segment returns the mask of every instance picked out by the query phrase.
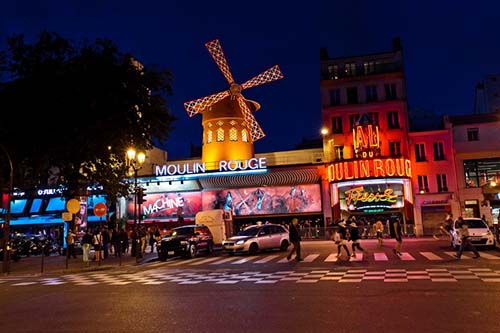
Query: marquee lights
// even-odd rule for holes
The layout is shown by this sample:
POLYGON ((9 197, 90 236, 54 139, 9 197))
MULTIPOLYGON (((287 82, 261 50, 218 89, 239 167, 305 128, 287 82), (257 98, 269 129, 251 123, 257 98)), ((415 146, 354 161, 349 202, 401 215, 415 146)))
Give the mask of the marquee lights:
POLYGON ((364 186, 360 186, 355 188, 347 190, 343 193, 345 193, 346 204, 350 205, 351 203, 355 205, 359 202, 365 203, 367 202, 371 203, 372 202, 386 202, 393 203, 397 202, 398 195, 394 194, 394 190, 391 188, 386 188, 383 193, 375 192, 364 191, 364 186))
POLYGON ((332 182, 337 181, 369 178, 388 177, 412 177, 411 163, 410 159, 398 158, 399 159, 391 158, 382 159, 378 158, 376 159, 372 159, 348 161, 333 163, 327 167, 328 181, 332 182))
MULTIPOLYGON (((194 163, 175 164, 171 164, 159 166, 160 165, 155 166, 155 172, 156 176, 172 176, 177 175, 200 174, 204 174, 206 171, 206 167, 205 163, 194 162, 194 163)), ((253 158, 246 160, 234 160, 224 161, 226 160, 219 161, 219 165, 218 172, 250 171, 263 170, 267 170, 266 158, 253 158)))
POLYGON ((357 125, 353 130, 353 142, 354 150, 356 157, 360 157, 364 158, 377 156, 380 146, 379 130, 378 126, 370 124, 365 126, 357 125))

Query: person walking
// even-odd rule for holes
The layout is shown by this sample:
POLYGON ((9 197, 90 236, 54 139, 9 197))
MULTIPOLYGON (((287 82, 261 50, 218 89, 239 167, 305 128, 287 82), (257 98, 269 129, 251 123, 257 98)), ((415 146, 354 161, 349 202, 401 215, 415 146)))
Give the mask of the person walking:
POLYGON ((87 265, 89 265, 89 262, 90 250, 93 238, 89 228, 87 230, 83 237, 82 238, 82 244, 83 262, 87 265))
POLYGON ((402 255, 401 251, 400 253, 402 242, 402 230, 400 220, 399 218, 395 218, 391 224, 390 233, 391 231, 391 237, 395 239, 396 240, 396 244, 394 250, 393 248, 393 253, 398 256, 402 255))
POLYGON ((292 245, 293 246, 291 250, 287 256, 287 260, 291 260, 292 255, 295 253, 295 260, 298 262, 303 260, 301 257, 301 249, 300 245, 301 239, 299 232, 297 228, 298 223, 298 219, 297 218, 293 218, 291 224, 290 222, 289 231, 289 238, 292 245))
POLYGON ((377 237, 379 247, 383 247, 383 238, 384 226, 381 220, 379 218, 376 223, 374 225, 375 232, 376 234, 376 239, 377 237))
POLYGON ((349 232, 350 236, 349 238, 352 242, 352 252, 351 257, 356 257, 356 248, 363 252, 365 254, 368 252, 362 248, 360 244, 360 238, 359 231, 358 227, 354 221, 353 221, 349 224, 350 228, 349 232))
POLYGON ((350 254, 349 250, 347 246, 348 238, 348 229, 347 229, 345 221, 342 220, 342 221, 338 223, 338 229, 337 231, 338 235, 336 239, 337 249, 338 250, 337 255, 337 259, 340 259, 341 255, 342 248, 344 249, 347 255, 347 261, 351 260, 350 259, 350 254))
POLYGON ((472 258, 476 259, 480 257, 480 256, 475 246, 471 243, 470 238, 469 231, 467 223, 462 220, 459 230, 459 236, 461 240, 461 244, 455 256, 458 259, 460 259, 462 254, 464 250, 470 250, 474 253, 474 257, 472 258))
POLYGON ((95 254, 95 261, 99 262, 102 258, 102 245, 103 239, 102 234, 100 229, 98 229, 94 235, 93 238, 93 243, 95 254))
POLYGON ((75 259, 76 259, 75 248, 75 243, 76 235, 77 234, 73 233, 72 229, 69 229, 67 235, 66 239, 67 243, 67 256, 69 259, 71 255, 75 259))

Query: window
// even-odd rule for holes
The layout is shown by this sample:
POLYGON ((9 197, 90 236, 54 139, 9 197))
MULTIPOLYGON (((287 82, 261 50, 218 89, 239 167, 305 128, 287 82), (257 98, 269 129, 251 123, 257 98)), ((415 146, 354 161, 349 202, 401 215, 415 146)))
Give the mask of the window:
POLYGON ((397 99, 396 86, 396 84, 392 83, 394 84, 386 84, 384 85, 385 89, 385 94, 386 100, 393 100, 397 99))
POLYGON ((419 175, 418 177, 418 181, 419 191, 421 193, 425 192, 429 192, 427 176, 424 175, 424 176, 419 175))
POLYGON ((241 133, 242 138, 242 142, 248 142, 248 133, 246 129, 243 129, 241 133))
POLYGON ((372 102, 377 101, 377 87, 376 85, 372 85, 370 86, 366 86, 366 102, 372 102))
POLYGON ((230 127, 229 134, 229 140, 232 141, 236 141, 238 140, 237 129, 233 127, 231 129, 230 127))
POLYGON ((351 114, 350 116, 349 114, 349 118, 350 130, 351 130, 355 127, 357 122, 358 122, 360 116, 358 115, 360 114, 351 114))
POLYGON ((328 66, 328 75, 330 80, 335 80, 339 78, 338 73, 338 65, 332 65, 328 66))
POLYGON ((335 90, 330 90, 330 106, 335 106, 340 105, 340 89, 333 89, 335 90))
POLYGON ((415 152, 416 160, 417 162, 421 162, 426 160, 425 153, 425 147, 423 143, 418 143, 420 144, 415 144, 415 152))
POLYGON ((343 132, 342 127, 342 118, 340 117, 333 117, 332 120, 332 132, 335 133, 341 133, 343 132))
POLYGON ((387 112, 387 118, 388 128, 391 129, 395 129, 400 127, 399 124, 398 112, 396 111, 389 111, 391 112, 387 112))
POLYGON ((335 159, 339 160, 343 160, 344 158, 344 151, 343 153, 344 147, 342 146, 335 146, 334 149, 335 159))
POLYGON ((443 142, 435 142, 433 143, 434 151, 434 160, 444 160, 444 149, 443 142))
POLYGON ((218 128, 217 131, 217 142, 223 142, 224 140, 224 130, 222 128, 218 128))
POLYGON ((446 174, 437 174, 437 182, 438 192, 448 192, 447 181, 446 174))
POLYGON ((477 128, 468 128, 467 131, 468 141, 479 141, 479 129, 477 128))
POLYGON ((350 104, 357 104, 358 102, 358 91, 357 87, 349 87, 351 88, 347 88, 347 103, 350 104))
POLYGON ((389 143, 390 151, 390 155, 393 156, 399 156, 401 155, 401 151, 400 142, 398 141, 390 141, 389 143))
POLYGON ((347 76, 355 76, 356 74, 356 64, 354 63, 346 63, 345 66, 345 72, 347 76))
POLYGON ((371 112, 367 114, 370 119, 372 124, 377 125, 379 124, 379 114, 376 112, 371 112))
POLYGON ((375 72, 375 62, 373 61, 366 61, 368 62, 364 62, 363 66, 364 72, 364 74, 369 74, 375 72))
POLYGON ((213 134, 212 130, 208 130, 207 133, 207 143, 211 143, 213 140, 213 134))

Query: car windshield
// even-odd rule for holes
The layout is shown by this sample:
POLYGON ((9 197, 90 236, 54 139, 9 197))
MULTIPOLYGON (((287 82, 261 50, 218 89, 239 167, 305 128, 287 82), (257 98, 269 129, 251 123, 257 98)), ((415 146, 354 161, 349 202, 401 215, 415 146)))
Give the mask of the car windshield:
POLYGON ((487 228, 487 227, 484 222, 485 221, 479 220, 465 220, 469 228, 487 228))
POLYGON ((250 227, 250 228, 245 229, 239 232, 238 232, 237 236, 254 236, 258 234, 259 228, 254 227, 250 227))
POLYGON ((172 231, 172 235, 170 236, 175 236, 188 235, 193 234, 193 228, 177 228, 179 229, 173 229, 172 231))

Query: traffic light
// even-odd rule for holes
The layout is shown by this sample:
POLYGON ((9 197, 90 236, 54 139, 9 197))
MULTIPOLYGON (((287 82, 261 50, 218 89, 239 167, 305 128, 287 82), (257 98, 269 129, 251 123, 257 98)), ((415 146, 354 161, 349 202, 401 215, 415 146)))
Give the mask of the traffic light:
POLYGON ((139 188, 137 194, 137 202, 140 206, 141 205, 145 202, 146 202, 146 198, 145 200, 146 195, 143 188, 139 188))

